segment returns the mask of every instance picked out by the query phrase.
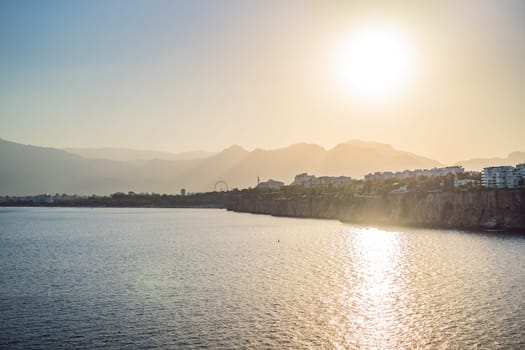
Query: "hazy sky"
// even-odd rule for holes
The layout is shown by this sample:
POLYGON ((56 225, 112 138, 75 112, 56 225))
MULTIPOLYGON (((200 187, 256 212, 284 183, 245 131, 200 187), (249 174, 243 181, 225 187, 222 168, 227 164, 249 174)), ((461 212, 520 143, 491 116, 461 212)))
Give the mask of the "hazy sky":
POLYGON ((172 151, 196 149, 218 150, 235 143, 250 148, 273 148, 300 142, 313 142, 329 147, 346 140, 355 138, 382 142, 445 162, 479 156, 500 156, 516 150, 525 150, 525 1, 375 1, 159 1, 44 1, 2 0, 0 4, 0 138, 37 145, 57 147, 96 147, 111 146, 172 151), (344 90, 334 77, 334 56, 343 37, 364 20, 379 25, 387 23, 401 29, 417 56, 417 68, 398 94, 382 100, 361 99, 344 90))

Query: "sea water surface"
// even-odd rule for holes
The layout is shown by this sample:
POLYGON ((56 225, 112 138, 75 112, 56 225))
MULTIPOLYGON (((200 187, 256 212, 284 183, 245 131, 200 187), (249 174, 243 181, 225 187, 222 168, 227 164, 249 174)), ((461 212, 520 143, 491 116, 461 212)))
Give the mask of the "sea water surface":
POLYGON ((331 221, 283 218, 203 209, 118 209, 0 208, 0 349, 96 349, 245 348, 351 348, 408 349, 421 348, 494 349, 525 348, 525 236, 520 234, 484 233, 422 229, 364 227, 331 221))

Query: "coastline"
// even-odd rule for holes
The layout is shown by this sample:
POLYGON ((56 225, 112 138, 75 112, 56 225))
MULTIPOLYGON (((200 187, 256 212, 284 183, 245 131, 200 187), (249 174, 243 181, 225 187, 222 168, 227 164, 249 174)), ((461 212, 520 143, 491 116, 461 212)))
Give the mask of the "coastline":
POLYGON ((389 194, 372 198, 349 196, 314 196, 282 197, 237 195, 232 197, 227 206, 227 210, 260 214, 266 214, 275 216, 324 219, 335 219, 346 223, 370 225, 392 225, 396 226, 485 231, 489 230, 514 231, 525 232, 525 190, 485 190, 487 191, 389 194))
POLYGON ((233 213, 268 216, 279 218, 301 219, 312 220, 318 220, 337 221, 341 223, 366 228, 370 228, 370 227, 382 229, 388 231, 396 231, 401 228, 414 229, 444 230, 468 232, 472 233, 494 235, 502 234, 515 235, 525 235, 525 228, 490 228, 478 226, 468 227, 455 227, 434 225, 434 226, 427 225, 407 224, 376 222, 360 222, 348 221, 337 218, 317 217, 304 217, 292 216, 278 215, 241 211, 236 211, 227 209, 225 210, 230 211, 233 213))
POLYGON ((7 203, 0 203, 0 207, 52 207, 75 208, 177 208, 200 209, 224 209, 235 212, 270 215, 279 217, 323 219, 329 219, 351 224, 469 230, 489 232, 525 232, 525 189, 504 190, 423 192, 392 193, 388 194, 369 196, 340 193, 300 193, 293 195, 280 192, 249 190, 198 194, 193 196, 110 197, 48 203, 36 203, 28 201, 22 201, 7 203))

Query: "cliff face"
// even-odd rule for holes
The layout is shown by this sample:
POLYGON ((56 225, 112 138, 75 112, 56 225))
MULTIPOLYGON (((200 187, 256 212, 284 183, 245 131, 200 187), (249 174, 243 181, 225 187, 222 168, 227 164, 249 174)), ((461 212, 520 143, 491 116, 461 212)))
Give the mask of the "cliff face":
POLYGON ((338 219, 346 222, 425 226, 430 227, 457 228, 470 228, 525 229, 525 190, 490 190, 486 191, 389 194, 378 197, 362 197, 335 195, 306 196, 290 198, 240 194, 231 197, 226 205, 228 210, 283 216, 338 219))

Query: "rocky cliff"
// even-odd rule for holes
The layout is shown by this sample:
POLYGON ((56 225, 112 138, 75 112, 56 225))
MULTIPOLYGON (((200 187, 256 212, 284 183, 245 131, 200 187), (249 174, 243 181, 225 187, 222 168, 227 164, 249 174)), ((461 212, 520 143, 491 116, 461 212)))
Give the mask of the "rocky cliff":
POLYGON ((280 196, 259 194, 255 192, 249 193, 242 193, 231 196, 226 205, 227 209, 234 211, 294 217, 324 218, 337 219, 347 222, 359 223, 388 224, 433 227, 473 229, 508 229, 525 230, 525 190, 483 190, 464 192, 444 192, 424 193, 420 192, 391 194, 380 196, 359 196, 335 194, 311 195, 304 195, 291 198, 280 196))

